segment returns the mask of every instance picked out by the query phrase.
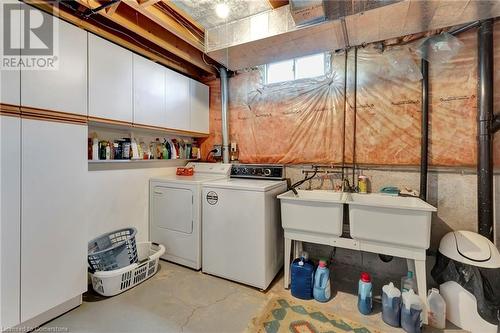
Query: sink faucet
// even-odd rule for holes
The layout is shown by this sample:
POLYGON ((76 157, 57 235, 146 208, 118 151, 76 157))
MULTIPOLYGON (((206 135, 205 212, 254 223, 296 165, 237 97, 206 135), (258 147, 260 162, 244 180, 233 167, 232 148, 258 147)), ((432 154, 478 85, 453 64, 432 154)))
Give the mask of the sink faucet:
POLYGON ((343 184, 342 189, 343 192, 353 193, 354 191, 354 186, 351 186, 348 178, 346 176, 343 180, 343 184))

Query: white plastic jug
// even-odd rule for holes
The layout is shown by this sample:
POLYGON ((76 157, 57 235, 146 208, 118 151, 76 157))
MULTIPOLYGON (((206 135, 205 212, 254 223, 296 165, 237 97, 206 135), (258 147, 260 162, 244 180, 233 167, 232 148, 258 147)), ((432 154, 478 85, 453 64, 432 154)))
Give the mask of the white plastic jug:
POLYGON ((406 332, 411 333, 420 333, 421 331, 422 320, 421 319, 421 313, 423 309, 423 305, 418 295, 416 295, 412 288, 408 291, 404 291, 402 294, 402 303, 403 303, 401 311, 401 326, 406 332))
POLYGON ((428 324, 433 327, 440 329, 444 329, 446 324, 446 303, 443 298, 440 294, 438 289, 433 288, 429 290, 427 299, 428 305, 428 324))

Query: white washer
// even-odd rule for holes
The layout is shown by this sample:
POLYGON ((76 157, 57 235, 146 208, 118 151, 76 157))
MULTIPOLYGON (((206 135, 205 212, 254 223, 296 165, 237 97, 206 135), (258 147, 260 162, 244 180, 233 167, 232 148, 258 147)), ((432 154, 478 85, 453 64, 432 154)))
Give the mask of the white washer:
POLYGON ((149 216, 150 232, 150 238, 152 242, 164 245, 166 249, 165 253, 161 258, 170 261, 198 270, 201 266, 201 186, 204 182, 227 178, 231 168, 231 164, 199 163, 190 162, 185 167, 193 167, 195 171, 193 176, 180 176, 174 175, 150 179, 150 212, 149 216))
MULTIPOLYGON (((286 191, 287 187, 286 181, 282 180, 252 179, 240 179, 233 178, 203 183, 203 227, 202 246, 203 250, 202 271, 207 273, 256 287, 263 290, 267 288, 283 265, 283 231, 281 227, 279 203, 276 196, 286 191)), ((269 168, 283 168, 269 166, 259 171, 254 171, 261 166, 233 166, 231 174, 246 178, 250 176, 260 175, 267 178, 264 174, 272 176, 277 174, 273 171, 269 172, 269 168)))

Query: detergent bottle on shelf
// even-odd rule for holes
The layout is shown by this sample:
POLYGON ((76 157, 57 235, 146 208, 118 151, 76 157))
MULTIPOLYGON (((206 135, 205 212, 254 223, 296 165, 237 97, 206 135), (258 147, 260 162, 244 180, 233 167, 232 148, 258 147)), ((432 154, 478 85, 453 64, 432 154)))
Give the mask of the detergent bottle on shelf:
POLYGON ((314 299, 320 302, 326 302, 330 299, 331 295, 329 271, 328 267, 326 265, 326 260, 320 260, 318 267, 316 270, 314 280, 314 286, 313 293, 314 299))
POLYGON ((385 323, 391 326, 396 327, 400 327, 401 303, 401 293, 399 289, 395 287, 391 281, 388 285, 384 285, 382 289, 382 318, 385 323))
POLYGON ((422 323, 421 319, 421 315, 423 308, 422 302, 419 296, 415 294, 412 288, 408 291, 404 291, 402 294, 401 322, 401 326, 406 332, 411 333, 420 333, 422 323))
POLYGON ((366 272, 362 272, 358 285, 358 309, 362 314, 366 315, 372 312, 372 289, 371 276, 366 272))
POLYGON ((443 298, 440 294, 438 289, 433 288, 429 290, 428 295, 427 301, 428 305, 428 325, 440 329, 444 329, 446 324, 446 304, 443 298))
POLYGON ((300 258, 294 260, 291 265, 291 290, 292 296, 296 297, 301 299, 308 300, 313 298, 314 268, 314 264, 308 260, 308 256, 307 252, 303 252, 300 258))

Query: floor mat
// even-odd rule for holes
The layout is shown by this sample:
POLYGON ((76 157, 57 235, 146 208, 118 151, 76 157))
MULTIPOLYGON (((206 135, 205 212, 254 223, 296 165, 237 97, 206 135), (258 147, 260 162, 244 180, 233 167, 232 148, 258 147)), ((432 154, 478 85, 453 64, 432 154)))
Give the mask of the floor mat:
POLYGON ((297 301, 288 298, 279 297, 270 300, 265 309, 261 314, 251 325, 248 329, 248 332, 268 333, 282 333, 286 332, 295 333, 313 333, 326 332, 330 333, 339 332, 372 333, 380 333, 379 330, 373 329, 349 320, 344 319, 336 315, 319 310, 313 306, 302 304, 297 301))

